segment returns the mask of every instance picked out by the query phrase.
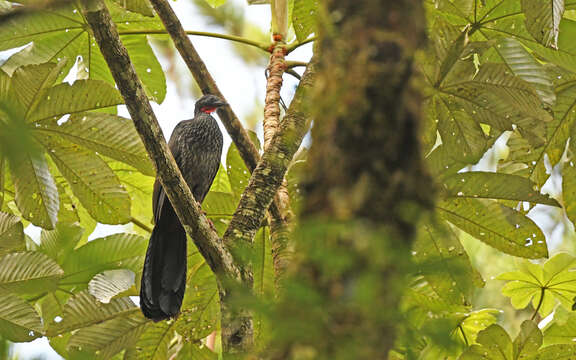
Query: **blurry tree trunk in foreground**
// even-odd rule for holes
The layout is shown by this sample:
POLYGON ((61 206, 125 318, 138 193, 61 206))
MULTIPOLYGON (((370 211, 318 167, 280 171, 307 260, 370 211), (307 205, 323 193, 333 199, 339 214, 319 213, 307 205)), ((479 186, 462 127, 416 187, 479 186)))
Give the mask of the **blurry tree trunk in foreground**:
POLYGON ((424 45, 425 24, 422 0, 385 1, 331 0, 320 21, 321 25, 319 49, 321 57, 314 101, 313 141, 305 185, 306 197, 297 238, 296 259, 276 323, 284 324, 278 331, 278 357, 287 358, 367 359, 385 359, 395 340, 395 326, 400 319, 399 304, 409 268, 410 248, 420 216, 432 208, 434 195, 433 185, 424 168, 418 133, 421 98, 410 82, 414 72, 412 61, 416 49, 424 45))

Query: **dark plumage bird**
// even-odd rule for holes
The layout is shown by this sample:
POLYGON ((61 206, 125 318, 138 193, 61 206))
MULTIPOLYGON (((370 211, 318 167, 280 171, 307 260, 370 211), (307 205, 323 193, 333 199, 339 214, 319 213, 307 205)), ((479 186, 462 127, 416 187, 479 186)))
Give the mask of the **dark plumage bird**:
MULTIPOLYGON (((142 276, 140 296, 140 303, 143 315, 155 321, 176 317, 179 313, 185 291, 187 266, 186 233, 159 181, 155 181, 153 195, 153 210, 155 225, 148 245, 142 276)), ((168 143, 169 147, 184 178, 196 200, 201 203, 207 194, 219 167, 223 143, 223 137, 216 121, 210 114, 226 103, 215 95, 205 95, 196 102, 194 119, 181 121, 175 128, 168 143)))

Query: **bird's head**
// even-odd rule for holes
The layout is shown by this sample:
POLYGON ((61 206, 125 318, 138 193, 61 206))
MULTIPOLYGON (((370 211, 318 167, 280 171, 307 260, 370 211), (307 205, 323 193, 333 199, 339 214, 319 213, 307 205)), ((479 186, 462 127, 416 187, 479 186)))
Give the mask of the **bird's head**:
POLYGON ((196 102, 195 107, 195 114, 204 113, 210 114, 222 106, 228 105, 227 103, 217 96, 209 94, 203 96, 196 102))

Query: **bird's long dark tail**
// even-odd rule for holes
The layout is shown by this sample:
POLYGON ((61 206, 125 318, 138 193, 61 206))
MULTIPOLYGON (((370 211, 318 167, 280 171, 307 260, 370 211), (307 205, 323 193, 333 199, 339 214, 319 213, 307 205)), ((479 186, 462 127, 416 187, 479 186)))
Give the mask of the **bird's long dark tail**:
POLYGON ((146 255, 142 276, 140 295, 140 305, 143 313, 147 318, 157 321, 175 317, 179 314, 185 290, 186 282, 187 257, 186 246, 186 233, 173 210, 164 212, 155 226, 151 235, 146 255))

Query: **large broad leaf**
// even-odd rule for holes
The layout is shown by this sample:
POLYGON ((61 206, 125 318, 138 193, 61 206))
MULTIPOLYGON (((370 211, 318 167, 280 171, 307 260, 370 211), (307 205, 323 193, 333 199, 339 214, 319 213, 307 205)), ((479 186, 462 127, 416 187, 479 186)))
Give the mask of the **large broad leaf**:
MULTIPOLYGON (((42 63, 66 58, 71 59, 81 58, 80 73, 86 71, 88 79, 105 80, 113 84, 113 79, 91 33, 88 31, 89 27, 82 15, 81 9, 73 5, 69 5, 45 11, 28 12, 22 15, 11 17, 0 24, 0 51, 33 43, 10 58, 2 67, 10 73, 21 65, 42 63)), ((160 65, 146 39, 145 30, 151 31, 163 29, 161 23, 158 19, 143 16, 128 12, 113 3, 108 3, 112 18, 119 30, 122 40, 128 51, 137 72, 149 96, 159 103, 163 101, 166 91, 164 74, 160 65), (132 31, 144 31, 138 35, 129 34, 132 31)), ((70 61, 63 69, 65 74, 74 65, 74 61, 70 61)))
POLYGON ((574 338, 576 338, 576 313, 563 307, 557 307, 554 312, 554 319, 544 330, 544 345, 561 344, 574 344, 574 338))
POLYGON ((458 239, 448 226, 433 220, 422 223, 412 252, 413 258, 419 271, 433 288, 437 294, 450 304, 465 305, 470 305, 471 295, 475 288, 484 286, 484 281, 478 272, 473 268, 465 251, 458 239))
POLYGON ((85 358, 96 355, 98 358, 107 359, 111 357, 124 349, 133 345, 142 334, 149 322, 141 313, 135 313, 126 317, 115 318, 84 328, 80 329, 71 336, 68 345, 68 350, 72 357, 81 358, 85 358))
POLYGON ((500 54, 506 64, 511 68, 515 75, 519 77, 533 86, 542 101, 546 104, 550 106, 555 103, 556 96, 554 93, 553 83, 549 73, 542 64, 535 59, 532 54, 528 52, 520 42, 512 38, 504 38, 499 41, 495 47, 496 51, 500 54))
POLYGON ((57 64, 49 63, 18 68, 13 75, 13 91, 15 96, 20 104, 27 109, 25 117, 28 118, 38 102, 40 102, 46 90, 53 85, 61 74, 62 69, 65 65, 67 61, 61 61, 57 64))
POLYGON ((26 342, 34 340, 42 335, 42 325, 40 317, 33 307, 23 300, 13 295, 5 293, 0 293, 0 333, 4 338, 14 342, 26 342))
POLYGON ((298 41, 303 42, 308 36, 316 31, 316 27, 318 12, 318 0, 294 0, 294 3, 292 15, 292 22, 298 41))
POLYGON ((118 269, 129 269, 136 273, 140 273, 147 245, 147 239, 137 235, 120 233, 97 239, 89 242, 81 247, 76 249, 62 266, 65 272, 65 275, 61 283, 68 284, 87 283, 95 275, 105 270, 118 269))
POLYGON ((130 359, 136 359, 165 360, 169 359, 168 353, 169 345, 175 334, 175 323, 164 321, 148 326, 138 340, 135 346, 135 350, 133 356, 127 357, 130 359))
POLYGON ((57 216, 59 208, 59 200, 56 185, 52 176, 49 171, 47 162, 43 155, 39 154, 22 154, 10 160, 10 169, 16 193, 15 195, 16 203, 23 217, 35 225, 48 229, 53 229, 57 221, 57 216))
POLYGON ((61 265, 80 240, 84 231, 78 224, 70 224, 59 222, 54 230, 51 231, 43 230, 41 234, 41 242, 37 250, 44 253, 61 265))
POLYGON ((57 263, 45 255, 39 252, 19 252, 15 253, 10 253, 0 258, 0 288, 7 291, 15 293, 39 293, 43 291, 50 291, 55 289, 58 281, 63 274, 62 270, 57 263))
POLYGON ((525 308, 531 301, 534 308, 544 317, 550 314, 558 301, 567 308, 571 308, 576 291, 576 272, 571 270, 576 267, 576 259, 568 254, 561 253, 548 260, 543 266, 537 265, 525 260, 520 263, 518 271, 508 272, 500 275, 497 279, 510 281, 504 287, 502 291, 504 295, 510 297, 512 305, 518 309, 525 308))
POLYGON ((542 204, 554 206, 560 206, 557 201, 537 191, 537 186, 528 179, 520 176, 506 174, 487 172, 466 172, 456 174, 444 179, 444 184, 450 197, 496 199, 522 201, 542 204))
POLYGON ((28 121, 37 121, 54 117, 59 117, 66 114, 74 113, 111 106, 122 104, 123 100, 118 92, 109 84, 103 81, 97 80, 77 80, 72 85, 65 83, 49 88, 44 92, 42 100, 38 103, 33 112, 29 114, 28 121))
POLYGON ((513 344, 514 348, 514 359, 527 359, 533 356, 534 352, 535 354, 542 345, 543 341, 543 335, 538 326, 533 320, 527 320, 522 323, 520 332, 515 340, 513 344))
POLYGON ((513 360, 513 345, 509 336, 503 328, 498 325, 494 324, 489 327, 478 334, 477 339, 478 345, 473 345, 464 353, 458 358, 461 360, 483 359, 500 360, 513 360))
POLYGON ((558 344, 557 345, 553 345, 540 349, 537 355, 532 359, 537 360, 570 360, 575 358, 576 354, 576 344, 558 344))
POLYGON ((112 319, 121 319, 141 312, 128 297, 114 299, 109 303, 104 304, 100 302, 86 291, 83 291, 73 296, 69 300, 64 306, 60 321, 56 323, 52 318, 47 325, 47 335, 51 337, 63 333, 73 330, 91 326, 112 319))
POLYGON ((19 218, 13 215, 4 212, 0 212, 0 255, 11 250, 23 249, 25 245, 24 241, 24 237, 23 226, 19 218))
POLYGON ((552 0, 548 1, 536 0, 522 0, 522 9, 525 15, 525 21, 528 30, 536 40, 545 46, 551 47, 556 49, 558 44, 559 27, 564 11, 564 0, 552 0))
POLYGON ((539 258, 546 257, 548 253, 544 235, 535 223, 523 214, 517 211, 493 201, 485 200, 459 198, 440 202, 437 206, 439 215, 473 236, 491 246, 511 255, 528 258, 539 258))
POLYGON ((253 286, 254 292, 257 296, 261 296, 269 300, 273 298, 275 287, 274 268, 269 226, 261 227, 254 238, 254 255, 252 265, 253 263, 253 286))
POLYGON ((188 259, 188 266, 187 287, 183 302, 181 314, 176 324, 176 331, 190 341, 200 340, 219 328, 220 322, 220 300, 217 285, 214 275, 202 257, 198 252, 194 252, 188 259))
POLYGON ((60 172, 67 180, 74 194, 88 211, 93 218, 99 222, 109 224, 122 224, 130 221, 130 197, 114 173, 103 160, 91 151, 80 147, 65 140, 51 135, 46 135, 38 138, 48 151, 48 153, 58 168, 60 172))
POLYGON ((42 122, 42 127, 38 129, 43 132, 48 132, 62 137, 74 143, 98 152, 98 153, 135 167, 143 173, 147 175, 154 175, 155 171, 141 140, 131 120, 126 118, 104 113, 80 113, 70 116, 66 122, 62 123, 51 121, 42 122))
POLYGON ((487 149, 488 145, 487 137, 478 122, 471 117, 463 108, 453 101, 450 97, 440 95, 433 98, 427 111, 432 113, 435 122, 437 122, 437 128, 442 140, 443 145, 451 150, 452 156, 462 162, 472 164, 476 163, 480 159, 487 149))
POLYGON ((149 1, 145 0, 114 0, 117 4, 121 6, 127 10, 151 17, 154 16, 153 8, 149 1))
POLYGON ((112 298, 132 288, 135 284, 135 274, 133 271, 124 269, 119 269, 115 270, 108 270, 96 275, 89 283, 88 286, 89 293, 103 303, 110 303, 112 298))
POLYGON ((566 214, 572 223, 576 223, 576 168, 573 160, 568 163, 564 164, 562 171, 562 193, 564 206, 566 214))

